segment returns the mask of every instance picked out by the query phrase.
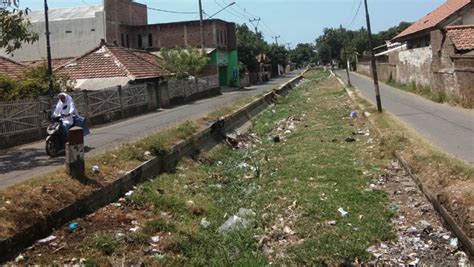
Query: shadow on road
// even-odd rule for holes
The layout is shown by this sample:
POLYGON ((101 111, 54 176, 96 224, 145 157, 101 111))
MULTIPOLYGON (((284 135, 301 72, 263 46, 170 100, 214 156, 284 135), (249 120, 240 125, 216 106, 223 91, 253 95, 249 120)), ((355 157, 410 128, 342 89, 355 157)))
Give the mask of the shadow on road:
MULTIPOLYGON (((49 157, 46 153, 44 149, 32 148, 20 148, 16 149, 11 149, 3 151, 0 151, 0 175, 16 171, 30 170, 36 167, 53 166, 58 166, 64 164, 65 160, 64 155, 54 158, 49 157)), ((85 145, 84 149, 86 153, 94 149, 85 145)))

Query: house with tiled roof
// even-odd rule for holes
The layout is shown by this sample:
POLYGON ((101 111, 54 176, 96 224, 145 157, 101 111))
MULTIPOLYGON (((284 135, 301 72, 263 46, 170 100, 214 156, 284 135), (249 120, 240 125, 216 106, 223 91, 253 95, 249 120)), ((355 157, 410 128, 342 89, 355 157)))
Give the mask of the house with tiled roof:
POLYGON ((0 76, 6 76, 13 79, 17 79, 26 69, 27 68, 24 64, 20 63, 8 58, 0 56, 0 76))
POLYGON ((108 44, 103 41, 99 46, 79 57, 68 62, 54 70, 55 73, 63 73, 68 75, 71 79, 76 81, 76 88, 91 90, 102 89, 107 87, 122 86, 131 83, 149 82, 171 75, 168 71, 161 67, 157 61, 158 57, 143 50, 130 49, 113 44, 108 44))
MULTIPOLYGON (((391 40, 393 42, 397 42, 403 45, 403 49, 388 52, 388 62, 378 62, 378 73, 382 80, 393 80, 400 84, 415 85, 419 87, 428 88, 437 94, 443 94, 467 106, 474 107, 474 2, 470 0, 447 0, 446 2, 414 23, 391 40)), ((360 68, 362 73, 371 68, 367 65, 361 65, 360 68)))
POLYGON ((429 46, 430 42, 430 35, 433 30, 444 29, 451 25, 467 25, 474 24, 474 19, 473 2, 470 0, 449 0, 419 20, 393 38, 392 41, 399 42, 405 42, 408 44, 408 48, 413 48, 429 46))

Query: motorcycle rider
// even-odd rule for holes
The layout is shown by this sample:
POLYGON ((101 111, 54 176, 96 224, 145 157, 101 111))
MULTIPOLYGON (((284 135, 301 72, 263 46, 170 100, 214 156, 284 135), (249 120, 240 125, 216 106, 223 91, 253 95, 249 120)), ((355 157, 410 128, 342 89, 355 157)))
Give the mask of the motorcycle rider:
POLYGON ((74 125, 82 127, 84 132, 84 136, 89 134, 89 129, 85 125, 85 119, 79 115, 78 111, 75 107, 74 102, 71 96, 63 92, 58 95, 59 99, 53 113, 53 117, 62 117, 61 129, 64 136, 68 137, 68 130, 74 125))

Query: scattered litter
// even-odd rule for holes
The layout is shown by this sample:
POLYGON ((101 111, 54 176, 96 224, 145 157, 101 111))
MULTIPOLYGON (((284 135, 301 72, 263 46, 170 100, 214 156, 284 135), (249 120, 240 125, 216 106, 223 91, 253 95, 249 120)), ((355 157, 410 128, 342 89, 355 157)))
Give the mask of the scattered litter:
POLYGON ((134 220, 130 223, 133 225, 138 225, 139 224, 138 221, 134 220))
POLYGON ((92 167, 92 172, 95 173, 99 173, 99 166, 95 165, 92 167))
POLYGON ((338 210, 338 211, 342 217, 346 217, 348 213, 349 212, 345 211, 341 206, 338 210))
POLYGON ((73 230, 77 229, 78 225, 78 223, 76 222, 72 223, 69 224, 69 229, 72 230, 73 230))
POLYGON ((356 111, 352 111, 350 114, 350 118, 355 119, 353 118, 357 118, 358 114, 356 111))
POLYGON ((255 220, 256 213, 250 209, 240 208, 238 213, 232 216, 218 228, 218 233, 223 233, 234 230, 246 229, 254 224, 255 220))
POLYGON ((21 254, 19 255, 15 258, 15 262, 17 263, 22 262, 25 260, 25 257, 21 254))
POLYGON ((286 226, 285 226, 283 230, 283 232, 290 235, 294 235, 295 233, 290 227, 286 226))
POLYGON ((206 219, 208 218, 203 217, 205 218, 202 218, 200 223, 203 228, 206 228, 210 226, 210 222, 206 219))
POLYGON ((126 197, 130 197, 134 192, 135 191, 131 190, 126 193, 125 194, 126 197))
POLYGON ((186 205, 188 208, 191 207, 195 206, 195 205, 194 201, 190 200, 188 200, 187 202, 186 200, 186 205))
POLYGON ((115 238, 118 239, 120 239, 124 237, 126 235, 123 233, 119 232, 115 234, 115 238))
POLYGON ((327 225, 336 225, 337 223, 337 221, 335 220, 329 220, 331 221, 327 221, 326 224, 327 225))
POLYGON ((48 237, 38 240, 37 243, 44 244, 52 241, 56 239, 56 236, 52 235, 48 236, 48 237))
POLYGON ((420 262, 420 260, 421 259, 417 258, 416 259, 412 261, 409 263, 409 267, 415 267, 419 266, 420 262))
POLYGON ((450 246, 454 248, 455 249, 459 248, 458 247, 458 243, 459 243, 457 236, 456 238, 452 238, 450 241, 450 246))
POLYGON ((136 226, 131 228, 128 230, 132 232, 136 232, 141 228, 138 226, 136 226))
POLYGON ((278 136, 274 136, 273 139, 274 142, 277 143, 281 142, 281 140, 279 136, 277 135, 278 136))
POLYGON ((151 152, 149 151, 145 151, 144 154, 145 157, 147 157, 151 156, 151 152))
POLYGON ((159 243, 161 238, 159 237, 161 236, 152 236, 150 239, 152 243, 159 243))
POLYGON ((117 207, 121 207, 123 205, 120 203, 112 203, 113 206, 117 207))
POLYGON ((218 160, 217 165, 223 165, 223 162, 221 161, 219 161, 218 160))
POLYGON ((357 140, 351 137, 349 137, 344 140, 347 142, 354 142, 357 140))

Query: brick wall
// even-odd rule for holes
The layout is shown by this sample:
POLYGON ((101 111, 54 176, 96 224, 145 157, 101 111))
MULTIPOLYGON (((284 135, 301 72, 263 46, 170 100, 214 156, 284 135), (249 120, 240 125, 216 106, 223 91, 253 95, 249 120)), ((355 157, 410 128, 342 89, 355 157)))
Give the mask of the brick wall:
POLYGON ((129 43, 133 36, 120 25, 144 25, 148 24, 147 13, 147 9, 146 5, 134 2, 130 0, 104 0, 105 3, 106 19, 107 42, 111 43, 116 40, 120 45, 123 33, 126 40, 126 34, 129 34, 129 43))
MULTIPOLYGON (((201 47, 200 32, 200 28, 199 21, 191 21, 185 22, 136 26, 127 26, 123 29, 130 37, 130 46, 133 48, 139 48, 137 39, 139 35, 143 38, 143 48, 151 49, 170 48, 191 46, 189 47, 201 47), (148 37, 151 33, 152 46, 148 46, 148 37)), ((221 48, 229 50, 236 50, 235 24, 219 20, 211 20, 205 21, 203 26, 204 46, 207 48, 221 48)))

